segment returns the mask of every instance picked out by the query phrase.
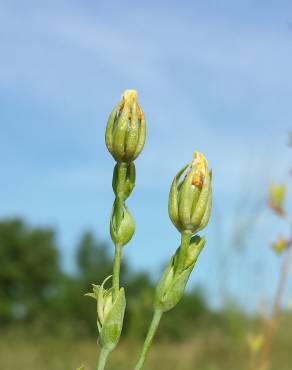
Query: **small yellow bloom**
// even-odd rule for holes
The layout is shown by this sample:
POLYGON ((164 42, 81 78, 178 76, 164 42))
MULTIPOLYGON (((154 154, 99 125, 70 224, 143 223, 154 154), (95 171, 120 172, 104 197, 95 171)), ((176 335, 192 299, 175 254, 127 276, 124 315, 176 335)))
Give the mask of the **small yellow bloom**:
POLYGON ((263 340, 264 338, 262 334, 257 334, 249 333, 247 336, 247 343, 249 348, 252 353, 258 353, 260 350, 263 344, 263 340))
POLYGON ((202 188, 206 174, 208 165, 206 160, 203 154, 199 152, 195 152, 193 158, 192 165, 195 169, 195 171, 192 178, 192 184, 196 186, 200 189, 202 188))
POLYGON ((291 297, 288 303, 288 308, 291 312, 292 310, 292 299, 291 297))
POLYGON ((139 120, 143 119, 142 118, 142 114, 143 114, 141 109, 137 102, 137 97, 138 95, 136 90, 125 90, 122 96, 120 104, 119 112, 120 112, 125 108, 127 107, 129 110, 129 118, 130 122, 132 117, 131 117, 133 109, 137 110, 137 115, 139 120))
POLYGON ((277 241, 272 244, 272 247, 274 251, 278 254, 282 253, 287 247, 288 245, 288 241, 284 238, 281 236, 279 236, 277 241))
POLYGON ((287 191, 287 185, 285 184, 272 184, 270 185, 268 202, 270 208, 276 213, 282 216, 286 215, 285 214, 284 208, 283 208, 286 197, 287 191))

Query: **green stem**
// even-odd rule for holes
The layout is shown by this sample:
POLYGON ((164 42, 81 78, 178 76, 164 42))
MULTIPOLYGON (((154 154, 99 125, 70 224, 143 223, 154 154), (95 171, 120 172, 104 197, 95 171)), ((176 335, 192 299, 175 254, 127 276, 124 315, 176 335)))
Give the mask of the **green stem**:
POLYGON ((192 234, 188 231, 183 231, 181 234, 181 240, 180 251, 179 251, 177 264, 176 271, 174 272, 178 273, 182 271, 183 270, 185 261, 187 256, 187 252, 189 247, 191 235, 192 234))
POLYGON ((127 163, 123 162, 118 163, 120 164, 118 168, 118 178, 119 182, 120 182, 124 183, 127 176, 128 167, 127 163))
POLYGON ((99 358, 97 366, 97 370, 104 370, 106 364, 107 358, 109 354, 109 350, 102 348, 100 352, 99 358))
POLYGON ((149 351, 155 334, 159 325, 163 312, 159 310, 155 310, 154 313, 152 321, 150 326, 144 343, 143 348, 136 366, 134 370, 140 370, 142 369, 149 351))
POLYGON ((115 251, 113 269, 113 276, 112 280, 113 284, 113 290, 114 298, 117 296, 120 288, 120 272, 121 264, 122 246, 118 244, 116 245, 115 246, 115 251))

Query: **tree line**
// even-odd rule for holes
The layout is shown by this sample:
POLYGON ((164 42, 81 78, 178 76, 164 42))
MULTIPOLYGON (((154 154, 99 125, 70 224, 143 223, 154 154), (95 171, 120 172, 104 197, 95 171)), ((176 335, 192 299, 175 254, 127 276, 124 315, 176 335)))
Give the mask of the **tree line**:
MULTIPOLYGON (((60 332, 65 327, 69 328, 74 335, 88 335, 96 333, 96 303, 83 295, 91 289, 91 283, 101 283, 107 275, 111 275, 112 269, 112 259, 110 246, 97 238, 92 232, 84 232, 77 243, 76 248, 74 273, 70 274, 63 270, 60 255, 60 248, 57 242, 56 231, 52 228, 35 227, 29 226, 23 219, 9 219, 0 221, 0 326, 25 325, 30 327, 36 323, 41 323, 46 330, 60 332)), ((143 337, 147 329, 152 313, 153 294, 155 285, 148 274, 144 272, 133 272, 125 261, 122 266, 121 280, 123 285, 127 286, 127 309, 124 335, 129 338, 143 337)), ((162 323, 163 328, 161 332, 165 337, 177 339, 184 338, 191 334, 198 323, 216 316, 209 311, 205 298, 201 290, 197 288, 187 292, 182 303, 167 316, 162 323)))

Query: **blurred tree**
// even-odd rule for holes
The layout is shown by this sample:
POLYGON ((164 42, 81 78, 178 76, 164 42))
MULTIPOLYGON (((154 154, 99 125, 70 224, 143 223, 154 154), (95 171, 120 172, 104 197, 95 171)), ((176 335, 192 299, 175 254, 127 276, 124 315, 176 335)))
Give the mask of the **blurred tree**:
MULTIPOLYGON (((112 273, 112 249, 105 242, 101 242, 90 232, 84 232, 76 246, 76 269, 74 274, 68 274, 63 271, 59 263, 59 254, 55 239, 55 233, 52 229, 27 226, 25 222, 19 219, 0 221, 0 323, 17 321, 36 321, 41 331, 58 333, 63 335, 86 335, 96 333, 96 306, 93 301, 83 295, 90 290, 92 283, 99 284, 112 273)), ((145 334, 152 315, 153 298, 155 285, 147 273, 132 272, 124 261, 121 271, 121 279, 122 285, 127 287, 127 307, 124 325, 124 336, 141 339, 145 334)), ((181 305, 172 311, 162 322, 161 337, 180 339, 192 334, 198 318, 208 312, 203 294, 198 290, 193 290, 186 294, 181 305)))
POLYGON ((81 238, 77 248, 76 260, 77 264, 78 272, 77 272, 79 277, 84 284, 87 292, 90 287, 89 285, 93 283, 98 284, 102 282, 107 276, 111 275, 112 271, 112 258, 109 253, 109 248, 107 244, 103 242, 99 243, 91 232, 85 232, 81 238))
POLYGON ((181 302, 181 305, 179 305, 169 312, 169 314, 164 317, 162 321, 160 333, 160 337, 175 340, 181 340, 193 335, 196 330, 196 326, 199 324, 199 320, 203 318, 209 312, 207 306, 204 294, 200 288, 195 288, 190 291, 186 293, 181 302))
POLYGON ((29 319, 39 312, 45 311, 47 302, 56 294, 56 287, 55 285, 60 273, 59 264, 59 256, 55 241, 55 234, 53 230, 42 228, 30 228, 24 222, 19 219, 14 219, 0 222, 0 321, 3 322, 15 319, 29 319))
POLYGON ((153 312, 153 301, 154 287, 149 277, 146 273, 138 273, 134 274, 129 274, 125 283, 127 290, 127 307, 125 315, 123 335, 133 338, 144 338, 147 333, 148 328, 153 312))
MULTIPOLYGON (((61 315, 63 321, 73 321, 74 329, 79 335, 84 334, 93 333, 97 330, 96 325, 96 304, 90 299, 83 295, 91 290, 91 284, 101 284, 105 278, 112 274, 112 261, 111 248, 107 243, 98 241, 92 232, 87 231, 81 237, 76 248, 76 273, 72 276, 64 276, 61 286, 59 300, 56 304, 56 308, 59 318, 61 315)), ((127 266, 123 263, 121 271, 122 279, 125 280, 128 273, 127 266)))

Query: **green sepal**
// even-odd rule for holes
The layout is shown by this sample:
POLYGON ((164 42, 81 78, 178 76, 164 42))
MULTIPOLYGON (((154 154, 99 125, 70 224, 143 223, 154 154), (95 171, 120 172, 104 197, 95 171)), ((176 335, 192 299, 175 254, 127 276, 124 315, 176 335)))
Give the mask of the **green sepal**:
POLYGON ((145 143, 146 137, 146 123, 144 115, 142 110, 140 106, 140 109, 142 113, 142 118, 140 123, 140 127, 138 140, 137 144, 133 158, 133 160, 137 158, 143 149, 145 143))
POLYGON ((184 269, 181 271, 176 271, 177 258, 180 251, 179 247, 166 268, 156 289, 154 308, 160 310, 164 312, 168 311, 177 305, 181 299, 184 293, 186 285, 188 281, 190 275, 194 267, 199 255, 203 248, 205 243, 205 239, 198 236, 194 236, 191 240, 188 250, 188 253, 184 262, 184 269))
POLYGON ((131 117, 128 124, 128 129, 125 142, 125 161, 131 162, 133 160, 137 145, 139 137, 140 121, 139 123, 138 112, 138 107, 136 102, 132 104, 131 111, 131 117))
POLYGON ((108 149, 111 154, 113 154, 113 134, 114 128, 116 124, 117 114, 118 114, 119 104, 117 104, 111 112, 107 122, 105 133, 105 142, 108 149))
POLYGON ((194 213, 192 214, 191 223, 196 226, 196 232, 199 229, 204 215, 206 211, 211 190, 211 176, 210 172, 207 172, 204 181, 202 189, 196 205, 194 213))
POLYGON ((114 128, 113 133, 113 149, 112 154, 116 161, 123 161, 125 158, 125 143, 127 131, 128 131, 129 119, 130 112, 128 107, 124 107, 124 109, 120 110, 117 116, 117 122, 114 128))
POLYGON ((179 192, 179 202, 178 209, 179 219, 182 225, 184 225, 184 231, 188 229, 188 225, 190 225, 191 217, 191 211, 193 203, 193 198, 195 187, 192 186, 192 182, 193 170, 191 169, 186 175, 181 185, 179 192))
POLYGON ((110 223, 110 234, 113 241, 115 245, 119 245, 123 246, 128 243, 131 239, 134 233, 135 229, 135 223, 133 218, 130 212, 127 207, 121 199, 117 198, 116 197, 113 207, 110 223))
POLYGON ((114 168, 112 184, 113 190, 116 196, 117 197, 124 201, 128 198, 132 191, 135 185, 135 179, 136 175, 135 166, 133 162, 129 163, 122 162, 118 162, 115 166, 114 168))
POLYGON ((174 178, 173 182, 172 183, 169 195, 168 208, 169 217, 173 223, 179 231, 183 231, 181 225, 179 217, 178 208, 179 201, 178 196, 178 190, 179 182, 180 178, 185 171, 189 166, 189 164, 188 164, 182 168, 177 174, 174 178))
POLYGON ((126 304, 124 288, 120 288, 115 300, 113 294, 113 286, 106 290, 104 287, 105 283, 112 277, 110 276, 105 279, 101 285, 92 284, 93 291, 84 295, 91 297, 95 299, 97 303, 97 324, 99 336, 99 342, 101 347, 109 351, 113 350, 117 344, 119 340, 122 329, 124 315, 126 304))
POLYGON ((111 351, 115 348, 119 340, 121 333, 123 325, 124 314, 126 305, 126 302, 124 288, 121 288, 113 304, 111 309, 108 313, 102 326, 100 333, 99 340, 101 347, 111 351))
POLYGON ((174 273, 173 258, 170 263, 167 267, 157 287, 156 292, 155 301, 154 305, 155 309, 160 310, 164 312, 168 311, 174 307, 180 300, 183 295, 187 282, 194 266, 194 263, 177 276, 175 277, 174 273))
POLYGON ((210 186, 210 190, 208 198, 206 207, 205 212, 201 220, 200 226, 199 227, 197 231, 199 231, 205 228, 207 225, 209 221, 211 212, 212 204, 212 189, 210 186))

